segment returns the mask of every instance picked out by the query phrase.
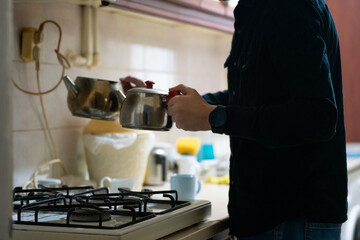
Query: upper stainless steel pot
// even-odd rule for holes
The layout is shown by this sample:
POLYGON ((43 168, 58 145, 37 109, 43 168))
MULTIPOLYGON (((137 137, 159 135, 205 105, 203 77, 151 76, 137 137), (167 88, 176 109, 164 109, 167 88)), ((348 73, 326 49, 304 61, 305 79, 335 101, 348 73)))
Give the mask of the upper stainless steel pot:
POLYGON ((175 93, 169 94, 164 91, 156 89, 152 89, 152 82, 147 82, 147 88, 133 88, 127 91, 126 96, 122 93, 120 84, 119 82, 97 79, 82 77, 77 77, 74 83, 69 76, 64 76, 63 80, 69 92, 67 100, 69 108, 73 115, 90 118, 104 120, 116 120, 119 116, 120 111, 120 122, 123 127, 129 128, 164 131, 169 130, 172 125, 171 117, 167 114, 167 97, 178 94, 175 93))

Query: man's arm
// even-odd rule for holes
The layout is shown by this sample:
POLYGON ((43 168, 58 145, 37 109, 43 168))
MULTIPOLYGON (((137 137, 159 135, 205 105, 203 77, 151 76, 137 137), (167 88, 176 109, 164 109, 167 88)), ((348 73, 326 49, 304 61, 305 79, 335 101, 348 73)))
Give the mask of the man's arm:
POLYGON ((338 115, 326 46, 325 41, 322 36, 322 19, 318 11, 307 3, 302 1, 300 8, 291 2, 283 4, 272 18, 272 26, 266 39, 266 44, 271 60, 284 89, 292 97, 280 104, 265 104, 261 106, 252 107, 226 106, 227 120, 223 127, 224 133, 230 135, 256 141, 273 148, 296 145, 329 140, 335 134, 338 115))

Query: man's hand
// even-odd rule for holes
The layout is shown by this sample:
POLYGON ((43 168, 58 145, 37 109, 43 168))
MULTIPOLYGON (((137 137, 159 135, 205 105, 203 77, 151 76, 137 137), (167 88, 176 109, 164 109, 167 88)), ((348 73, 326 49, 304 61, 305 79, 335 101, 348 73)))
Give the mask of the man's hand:
POLYGON ((141 80, 131 76, 127 76, 123 78, 118 79, 121 81, 125 94, 127 90, 134 87, 144 87, 147 85, 144 83, 145 82, 141 80))
POLYGON ((217 106, 208 104, 196 90, 192 88, 187 87, 181 84, 173 88, 170 88, 169 91, 180 91, 183 95, 176 96, 171 99, 168 104, 168 113, 176 124, 177 128, 190 131, 197 131, 212 130, 208 120, 211 111, 217 106))

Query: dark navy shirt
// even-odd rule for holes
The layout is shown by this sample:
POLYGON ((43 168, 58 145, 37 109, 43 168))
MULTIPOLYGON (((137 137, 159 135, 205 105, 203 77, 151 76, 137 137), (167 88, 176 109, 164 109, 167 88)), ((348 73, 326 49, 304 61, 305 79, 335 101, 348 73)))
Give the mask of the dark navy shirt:
POLYGON ((347 176, 341 69, 339 45, 336 29, 330 13, 323 0, 241 0, 234 11, 235 19, 235 30, 230 54, 225 64, 228 69, 228 90, 203 96, 209 104, 224 105, 227 114, 225 123, 222 127, 222 132, 230 136, 231 153, 230 162, 230 186, 228 207, 231 233, 238 236, 249 236, 268 230, 284 221, 301 217, 313 222, 341 223, 347 219, 347 176))

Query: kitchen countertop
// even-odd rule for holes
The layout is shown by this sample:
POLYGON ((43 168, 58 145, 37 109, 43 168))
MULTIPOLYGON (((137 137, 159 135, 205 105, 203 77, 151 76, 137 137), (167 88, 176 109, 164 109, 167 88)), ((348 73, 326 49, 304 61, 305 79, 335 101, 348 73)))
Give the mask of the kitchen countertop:
POLYGON ((347 162, 347 167, 348 173, 351 173, 358 170, 360 167, 360 158, 349 158, 347 162))
MULTIPOLYGON (((214 184, 206 183, 202 182, 201 191, 196 197, 196 199, 203 200, 207 200, 211 201, 212 208, 211 217, 210 217, 202 222, 181 230, 165 237, 161 238, 161 240, 188 240, 193 239, 202 240, 206 240, 215 236, 216 235, 227 236, 228 222, 227 204, 228 202, 228 192, 229 186, 227 185, 214 184)), ((164 185, 160 186, 145 186, 145 188, 149 188, 153 190, 170 189, 170 185, 167 181, 164 185)))
MULTIPOLYGON (((165 237, 161 238, 161 240, 189 240, 193 239, 202 240, 206 240, 210 238, 217 239, 222 239, 226 238, 228 231, 228 215, 227 211, 228 193, 229 186, 225 185, 205 183, 202 182, 202 187, 200 193, 196 197, 196 199, 208 200, 211 201, 212 207, 212 212, 211 217, 204 221, 200 223, 181 230, 165 237), (219 238, 215 237, 219 235, 219 238)), ((358 171, 357 171, 360 167, 360 158, 356 159, 348 159, 347 164, 347 168, 349 176, 349 180, 360 177, 360 176, 355 176, 358 171)), ((148 188, 155 190, 170 189, 170 185, 168 182, 161 186, 145 186, 148 188)))
POLYGON ((358 179, 360 178, 360 170, 359 172, 360 166, 360 158, 348 158, 347 164, 348 176, 348 186, 349 186, 353 183, 358 179))

